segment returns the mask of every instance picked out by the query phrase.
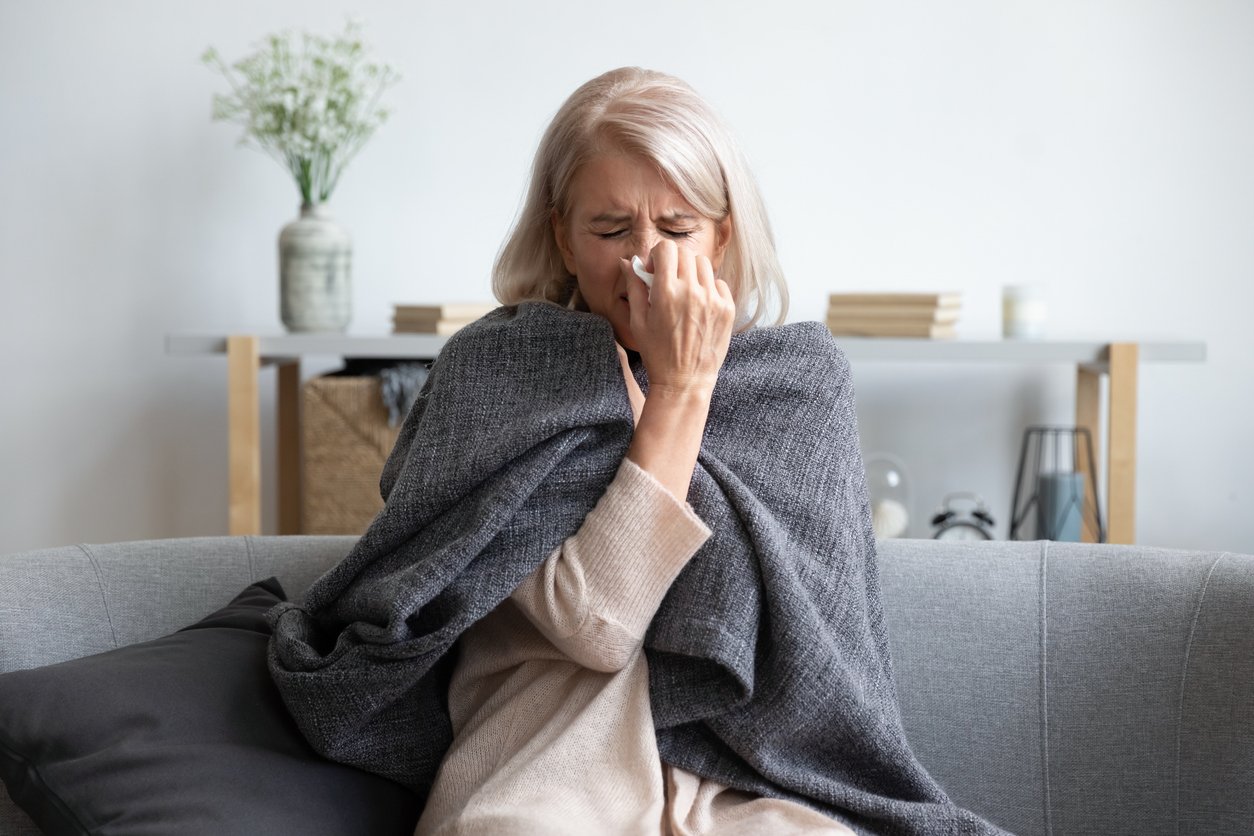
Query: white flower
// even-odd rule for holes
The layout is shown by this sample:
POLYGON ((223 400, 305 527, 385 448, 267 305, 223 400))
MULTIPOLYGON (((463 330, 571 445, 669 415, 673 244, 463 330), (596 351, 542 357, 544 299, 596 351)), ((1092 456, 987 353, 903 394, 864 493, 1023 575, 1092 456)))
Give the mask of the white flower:
POLYGON ((383 90, 401 79, 389 66, 366 62, 366 50, 358 36, 362 24, 358 18, 348 18, 344 34, 333 40, 301 32, 299 49, 293 32, 268 35, 260 49, 228 67, 212 46, 202 54, 202 62, 218 68, 231 84, 232 94, 213 96, 212 119, 238 122, 244 129, 241 144, 250 139, 272 155, 293 174, 306 204, 327 200, 344 168, 390 113, 378 103, 383 90))

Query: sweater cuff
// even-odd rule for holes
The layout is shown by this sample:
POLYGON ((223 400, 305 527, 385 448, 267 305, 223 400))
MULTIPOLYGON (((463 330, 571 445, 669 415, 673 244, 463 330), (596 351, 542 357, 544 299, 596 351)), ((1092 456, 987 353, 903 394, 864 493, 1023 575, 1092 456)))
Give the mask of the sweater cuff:
POLYGON ((620 624, 635 637, 641 639, 674 579, 712 533, 687 503, 678 501, 656 478, 625 457, 616 475, 595 508, 589 513, 579 534, 579 559, 585 574, 591 612, 620 624))

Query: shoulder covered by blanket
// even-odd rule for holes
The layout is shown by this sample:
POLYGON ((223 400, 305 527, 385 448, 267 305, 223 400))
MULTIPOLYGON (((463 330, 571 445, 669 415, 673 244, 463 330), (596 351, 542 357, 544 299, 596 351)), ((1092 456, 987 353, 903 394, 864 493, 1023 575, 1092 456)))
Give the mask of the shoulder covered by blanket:
MULTIPOLYGON (((911 754, 902 732, 881 612, 874 551, 848 363, 825 327, 809 321, 735 334, 717 382, 688 501, 714 533, 670 588, 646 636, 652 709, 663 760, 734 787, 811 804, 869 832, 990 832, 986 824, 951 804, 911 754)), ((633 422, 611 326, 604 318, 542 302, 499 308, 448 339, 401 431, 380 482, 386 505, 347 557, 312 586, 303 605, 282 604, 271 613, 270 669, 293 717, 313 746, 326 756, 388 776, 426 795, 451 738, 446 691, 458 635, 502 601, 583 521, 615 475, 631 441, 633 422)), ((647 394, 647 380, 637 359, 632 368, 647 394)))

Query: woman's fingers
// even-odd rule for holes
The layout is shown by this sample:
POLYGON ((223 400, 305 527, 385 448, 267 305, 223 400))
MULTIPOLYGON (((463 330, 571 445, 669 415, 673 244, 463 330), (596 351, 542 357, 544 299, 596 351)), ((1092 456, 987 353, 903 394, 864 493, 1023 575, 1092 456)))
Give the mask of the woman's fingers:
POLYGON ((652 291, 637 286, 639 281, 628 282, 631 329, 652 384, 672 388, 695 387, 700 390, 711 390, 727 351, 734 318, 734 307, 725 284, 720 289, 709 258, 671 240, 662 240, 650 252, 654 276, 652 291))
POLYGON ((662 240, 652 248, 648 260, 653 262, 652 271, 654 275, 653 290, 671 299, 679 299, 693 282, 700 282, 697 265, 698 261, 705 257, 685 248, 681 248, 672 240, 662 240))
POLYGON ((726 303, 730 305, 733 311, 735 310, 735 299, 728 283, 720 278, 715 280, 715 284, 717 291, 726 303))
POLYGON ((708 257, 700 256, 696 260, 696 270, 697 276, 701 284, 712 298, 718 296, 718 292, 715 284, 715 278, 712 265, 708 257))
POLYGON ((699 282, 696 266, 698 255, 690 250, 679 250, 679 262, 677 272, 677 288, 681 293, 686 284, 699 282))
POLYGON ((652 248, 651 254, 652 267, 651 271, 654 275, 653 290, 668 294, 673 292, 673 285, 677 279, 679 267, 679 250, 674 241, 662 240, 652 248))
POLYGON ((637 351, 643 335, 646 333, 648 312, 650 301, 650 289, 634 272, 626 259, 620 259, 628 275, 627 282, 627 291, 629 311, 629 323, 631 331, 637 344, 637 351))

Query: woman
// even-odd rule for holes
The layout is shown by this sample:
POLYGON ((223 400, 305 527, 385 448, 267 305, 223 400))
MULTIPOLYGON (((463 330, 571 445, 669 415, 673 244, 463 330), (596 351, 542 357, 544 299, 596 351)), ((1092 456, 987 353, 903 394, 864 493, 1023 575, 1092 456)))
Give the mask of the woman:
POLYGON ((427 799, 417 833, 489 833, 989 833, 997 830, 951 803, 909 752, 900 722, 880 606, 871 527, 847 361, 818 322, 757 328, 769 303, 787 300, 761 201, 735 144, 708 106, 684 82, 628 67, 592 79, 568 98, 541 141, 526 205, 498 260, 493 283, 503 307, 450 337, 402 429, 380 483, 387 505, 344 561, 310 588, 303 608, 281 604, 272 614, 271 671, 293 717, 318 752, 401 781, 427 799), (634 255, 654 274, 651 289, 631 269, 634 255))
MULTIPOLYGON (((455 735, 417 833, 745 833, 853 833, 847 827, 801 804, 738 792, 660 761, 649 707, 647 662, 641 648, 646 629, 672 581, 711 533, 685 501, 717 377, 739 307, 744 321, 760 317, 761 309, 745 310, 745 297, 783 285, 761 212, 733 217, 718 163, 739 161, 718 122, 689 87, 659 74, 627 68, 606 74, 582 86, 558 113, 540 146, 528 205, 496 268, 495 292, 504 305, 545 298, 602 316, 612 324, 637 425, 625 460, 601 501, 579 529, 497 609, 464 633, 449 696, 455 735), (682 119, 689 137, 700 138, 706 154, 695 171, 676 171, 672 161, 687 156, 674 133, 651 130, 650 125, 682 119), (623 349, 638 353, 648 377, 648 397, 641 392, 623 349), (640 256, 654 276, 652 290, 632 271, 631 256, 640 256), (740 295, 720 275, 726 267, 740 295), (685 181, 687 195, 671 184, 685 181)), ((737 164, 736 192, 756 206, 754 185, 737 164)))

